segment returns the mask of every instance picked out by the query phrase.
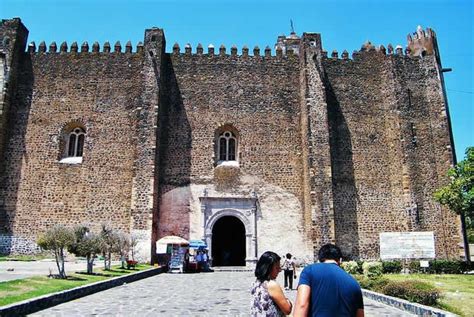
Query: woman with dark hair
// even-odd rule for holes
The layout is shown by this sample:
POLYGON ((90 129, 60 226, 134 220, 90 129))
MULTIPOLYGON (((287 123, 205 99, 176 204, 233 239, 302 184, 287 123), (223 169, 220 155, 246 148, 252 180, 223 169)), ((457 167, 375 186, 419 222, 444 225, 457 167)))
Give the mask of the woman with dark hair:
POLYGON ((281 287, 275 280, 281 270, 280 263, 280 256, 273 252, 267 250, 258 260, 255 271, 256 280, 252 286, 251 293, 253 296, 253 303, 251 309, 251 316, 284 316, 290 314, 292 309, 292 302, 286 298, 281 287))

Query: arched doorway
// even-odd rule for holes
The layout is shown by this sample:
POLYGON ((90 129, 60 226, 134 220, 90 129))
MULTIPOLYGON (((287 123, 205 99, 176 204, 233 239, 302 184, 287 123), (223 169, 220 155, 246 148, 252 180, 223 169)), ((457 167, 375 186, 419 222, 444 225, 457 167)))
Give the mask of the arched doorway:
POLYGON ((216 221, 212 229, 212 252, 213 266, 245 266, 246 250, 245 252, 246 244, 245 228, 244 225, 237 217, 231 216, 224 216, 216 221))

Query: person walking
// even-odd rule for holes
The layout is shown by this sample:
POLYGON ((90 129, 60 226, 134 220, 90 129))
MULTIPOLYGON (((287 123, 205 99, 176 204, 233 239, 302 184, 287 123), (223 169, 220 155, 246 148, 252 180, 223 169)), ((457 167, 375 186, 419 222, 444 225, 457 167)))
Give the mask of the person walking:
POLYGON ((278 317, 290 314, 292 309, 292 304, 290 300, 286 298, 279 284, 275 280, 281 270, 280 262, 281 258, 275 252, 268 251, 263 253, 257 262, 255 272, 256 279, 251 288, 251 294, 253 298, 251 309, 251 316, 254 317, 259 316, 278 317))
POLYGON ((288 289, 292 290, 293 288, 293 278, 297 279, 296 278, 296 269, 295 262, 291 254, 287 253, 284 260, 282 267, 282 268, 284 272, 284 286, 285 290, 289 290, 288 289))
POLYGON ((336 245, 330 244, 326 244, 319 249, 318 258, 320 263, 316 263, 305 267, 300 276, 294 312, 294 317, 305 316, 316 316, 320 317, 339 316, 349 316, 364 317, 364 307, 362 294, 360 286, 354 278, 339 267, 342 259, 342 254, 340 249, 336 245))
POLYGON ((195 258, 196 262, 197 262, 198 272, 201 272, 203 269, 203 252, 200 250, 198 250, 195 258))

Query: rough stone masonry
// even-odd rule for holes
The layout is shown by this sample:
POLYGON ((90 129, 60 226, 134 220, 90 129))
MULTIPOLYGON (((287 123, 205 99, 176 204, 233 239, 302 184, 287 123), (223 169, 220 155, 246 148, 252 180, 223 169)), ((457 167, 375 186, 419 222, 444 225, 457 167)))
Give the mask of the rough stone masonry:
POLYGON ((202 239, 208 244, 210 255, 217 265, 251 265, 263 251, 290 252, 300 259, 311 261, 322 243, 334 242, 342 247, 345 257, 355 259, 374 259, 379 257, 379 232, 434 231, 436 256, 440 258, 458 258, 462 252, 459 219, 432 200, 433 191, 446 182, 445 172, 453 163, 453 144, 439 52, 434 31, 419 29, 408 37, 407 48, 375 46, 368 42, 359 51, 328 54, 323 50, 320 33, 279 36, 274 49, 246 48, 207 47, 186 45, 183 51, 177 44, 167 53, 163 29, 154 28, 145 30, 144 43, 130 44, 68 43, 27 43, 28 31, 19 18, 0 21, 0 253, 30 253, 38 251, 36 236, 57 223, 70 226, 87 223, 96 230, 103 223, 137 236, 142 258, 155 260, 155 243, 161 236, 176 235, 188 239, 202 239))

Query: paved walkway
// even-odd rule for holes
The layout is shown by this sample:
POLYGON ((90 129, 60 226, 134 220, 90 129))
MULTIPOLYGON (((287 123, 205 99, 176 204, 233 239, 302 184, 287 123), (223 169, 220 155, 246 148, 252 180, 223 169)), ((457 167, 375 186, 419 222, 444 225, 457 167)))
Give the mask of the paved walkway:
MULTIPOLYGON (((101 292, 38 312, 33 316, 185 316, 249 316, 250 299, 249 288, 254 279, 252 272, 215 272, 213 273, 189 274, 162 274, 101 292)), ((366 312, 366 316, 413 316, 397 309, 364 298, 366 312)), ((288 297, 294 302, 296 295, 296 291, 286 291, 288 297)), ((282 274, 280 274, 278 282, 282 283, 282 274)))

